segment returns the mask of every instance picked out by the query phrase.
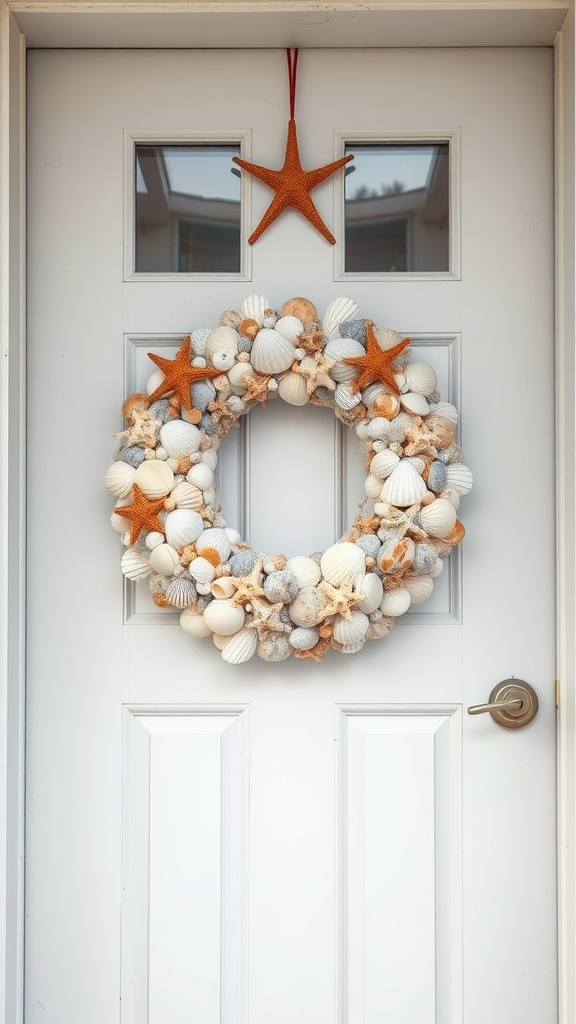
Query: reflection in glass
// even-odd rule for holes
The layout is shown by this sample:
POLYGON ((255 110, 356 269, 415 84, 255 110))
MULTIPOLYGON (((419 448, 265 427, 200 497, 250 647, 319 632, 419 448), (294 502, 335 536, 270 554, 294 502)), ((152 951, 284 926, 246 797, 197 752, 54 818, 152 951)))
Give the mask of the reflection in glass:
POLYGON ((346 147, 346 154, 353 153, 355 158, 352 170, 347 172, 345 182, 345 271, 362 273, 449 272, 449 143, 436 143, 355 145, 346 147))
POLYGON ((231 157, 240 154, 240 145, 136 145, 136 248, 135 271, 143 273, 239 273, 241 268, 240 251, 240 177, 232 171, 231 157))

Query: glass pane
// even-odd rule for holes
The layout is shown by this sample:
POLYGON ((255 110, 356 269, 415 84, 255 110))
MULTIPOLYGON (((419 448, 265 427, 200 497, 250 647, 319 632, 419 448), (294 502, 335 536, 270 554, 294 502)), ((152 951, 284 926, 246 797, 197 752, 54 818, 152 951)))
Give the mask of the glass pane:
POLYGON ((346 147, 346 154, 354 153, 355 161, 345 178, 345 272, 363 272, 449 272, 449 143, 395 144, 351 145, 346 147))
POLYGON ((241 268, 240 251, 240 177, 230 159, 235 155, 240 155, 240 145, 136 145, 136 272, 217 273, 239 273, 241 268))

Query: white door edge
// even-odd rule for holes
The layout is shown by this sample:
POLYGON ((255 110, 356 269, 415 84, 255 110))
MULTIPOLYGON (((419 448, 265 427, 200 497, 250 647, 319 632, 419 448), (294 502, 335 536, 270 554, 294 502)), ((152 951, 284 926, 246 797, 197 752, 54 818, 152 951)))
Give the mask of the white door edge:
MULTIPOLYGON (((24 599, 25 357, 24 164, 26 38, 19 21, 37 46, 43 32, 48 46, 70 46, 70 25, 82 23, 82 31, 90 31, 92 17, 101 19, 107 3, 82 10, 79 4, 60 3, 47 10, 47 4, 0 1, 0 333, 2 342, 0 368, 0 737, 0 864, 4 881, 0 891, 0 984, 2 991, 0 1021, 23 1024, 22 988, 24 911, 23 888, 24 838, 24 599), (52 13, 66 14, 66 19, 52 22, 52 13)), ((528 27, 533 34, 535 5, 530 0, 515 7, 514 36, 508 22, 499 18, 509 5, 477 5, 474 13, 466 1, 451 6, 469 14, 466 31, 475 33, 473 13, 484 18, 475 25, 485 34, 475 39, 487 42, 490 28, 510 45, 554 41, 556 62, 557 284, 556 360, 557 364, 558 636, 559 742, 558 763, 560 996, 560 1024, 576 1024, 576 986, 572 968, 576 952, 576 701, 574 691, 575 643, 574 599, 576 591, 574 518, 576 499, 574 466, 575 382, 575 224, 574 195, 576 191, 574 86, 575 80, 575 23, 573 6, 549 1, 537 5, 538 12, 548 18, 540 21, 538 38, 527 36, 528 27), (559 13, 564 20, 554 39, 554 33, 559 13)), ((461 45, 466 41, 447 30, 445 5, 426 4, 427 14, 438 15, 438 26, 448 34, 434 36, 435 45, 461 45)), ((169 5, 114 3, 114 12, 138 16, 152 9, 157 15, 169 5)), ((243 5, 244 10, 272 11, 277 5, 271 2, 243 5)), ((224 4, 203 4, 203 12, 222 11, 224 4)), ((404 46, 412 41, 409 18, 405 23, 404 46)), ((147 45, 143 32, 138 33, 138 45, 147 45)), ((132 32, 133 20, 124 22, 126 32, 132 32)), ((129 35, 115 44, 131 45, 129 35)), ((190 3, 187 14, 197 17, 190 3)), ((308 7, 302 3, 295 17, 308 7)), ((406 14, 416 6, 406 3, 406 14)))

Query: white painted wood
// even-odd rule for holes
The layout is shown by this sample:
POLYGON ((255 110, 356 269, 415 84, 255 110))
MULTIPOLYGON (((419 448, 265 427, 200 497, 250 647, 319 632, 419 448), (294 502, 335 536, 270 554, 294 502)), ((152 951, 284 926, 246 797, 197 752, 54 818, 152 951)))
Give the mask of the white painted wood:
MULTIPOLYGON (((496 452, 500 433, 488 416, 477 439, 464 438, 471 462, 489 482, 466 518, 474 541, 467 550, 464 626, 407 627, 353 661, 333 659, 329 676, 313 665, 251 666, 229 672, 206 645, 191 663, 189 641, 176 629, 170 632, 170 666, 164 663, 162 630, 122 629, 115 554, 107 565, 99 553, 112 543, 102 500, 96 511, 90 491, 97 462, 106 465, 108 432, 119 408, 112 395, 95 408, 89 433, 65 435, 74 464, 90 463, 90 483, 74 492, 74 510, 81 522, 95 514, 90 533, 92 587, 77 602, 67 597, 64 635, 61 610, 52 622, 53 592, 46 589, 66 569, 56 557, 66 530, 61 515, 50 517, 51 545, 32 541, 31 556, 38 585, 31 593, 30 783, 37 800, 30 821, 30 1008, 43 997, 55 1022, 110 1020, 118 999, 114 956, 119 940, 113 909, 117 892, 120 808, 114 780, 122 758, 117 703, 251 701, 251 1024, 334 1019, 333 922, 333 705, 354 699, 373 704, 386 701, 455 704, 483 699, 492 682, 514 669, 542 681, 551 675, 552 643, 544 634, 540 612, 523 586, 513 600, 492 585, 509 553, 490 526, 499 518, 514 527, 520 549, 527 547, 533 526, 517 515, 517 498, 507 494, 507 480, 518 494, 523 469, 484 462, 484 440, 496 452), (68 924, 56 957, 49 959, 41 918, 61 917, 68 904, 91 926, 89 952, 68 924), (83 872, 60 873, 62 836, 74 837, 74 862, 83 872), (86 694, 90 711, 70 722, 67 709, 86 694), (79 673, 75 645, 92 653, 79 673), (501 628, 512 603, 520 619, 501 628), (48 720, 58 723, 57 759, 48 720), (94 961, 99 965, 98 988, 89 985, 94 961), (50 758, 42 754, 43 739, 50 740, 50 758)), ((121 380, 123 331, 176 333, 190 329, 190 292, 178 294, 178 285, 157 286, 155 296, 117 278, 122 219, 121 202, 106 192, 121 163, 107 133, 121 140, 119 107, 112 101, 111 56, 98 63, 98 89, 87 87, 91 58, 74 67, 77 90, 103 106, 100 124, 85 107, 75 112, 72 92, 62 88, 75 57, 60 54, 51 87, 56 90, 62 120, 48 127, 46 114, 52 105, 46 88, 36 91, 32 107, 32 208, 36 216, 41 194, 45 220, 34 235, 31 264, 34 292, 31 363, 39 374, 31 389, 34 408, 47 390, 72 402, 86 365, 77 337, 89 357, 91 389, 106 396, 109 379, 121 380), (99 197, 87 206, 76 182, 87 177, 72 161, 85 151, 91 168, 94 151, 103 155, 99 197), (86 264, 70 257, 81 221, 91 240, 86 264), (59 170, 76 167, 64 192, 71 222, 63 220, 59 170), (94 281, 108 302, 94 307, 94 281), (53 332, 58 344, 53 351, 44 341, 53 332), (64 123, 72 128, 73 141, 64 137, 64 123)), ((476 417, 474 401, 492 385, 496 361, 506 365, 521 310, 527 315, 521 342, 530 349, 536 395, 550 376, 550 360, 536 366, 541 340, 550 330, 550 285, 543 269, 551 250, 545 190, 534 196, 518 170, 532 164, 533 151, 523 139, 528 123, 533 146, 536 111, 549 109, 545 97, 546 57, 535 74, 531 54, 489 55, 482 90, 489 109, 501 108, 502 124, 483 125, 482 139, 463 146, 463 172, 476 167, 484 188, 503 187, 504 196, 494 208, 483 207, 472 187, 462 200, 466 228, 462 285, 439 297, 421 284, 411 293, 409 330, 462 333, 467 342, 463 366, 462 406, 468 422, 476 417), (536 228, 535 246, 521 216, 527 209, 536 228), (527 229, 500 233, 505 216, 527 229), (514 153, 505 146, 511 121, 515 124, 514 153), (530 92, 519 104, 514 81, 530 92), (503 153, 496 173, 492 152, 503 153), (509 268, 522 269, 522 284, 509 268), (498 309, 498 335, 491 317, 498 309), (514 189, 502 185, 511 173, 514 189)), ((494 1018, 494 993, 485 993, 485 979, 502 963, 502 1021, 550 1018, 550 989, 543 978, 537 993, 518 990, 508 982, 528 970, 532 979, 543 974, 544 952, 537 944, 553 934, 551 886, 545 881, 535 894, 531 910, 539 924, 536 951, 512 947, 509 914, 477 903, 475 879, 488 872, 496 909, 505 905, 510 883, 499 870, 501 850, 481 848, 478 837, 504 833, 518 864, 520 850, 533 852, 533 835, 522 833, 515 802, 505 804, 505 829, 495 803, 498 782, 520 769, 527 794, 540 792, 545 809, 552 807, 544 738, 552 733, 553 712, 543 683, 543 712, 528 732, 513 738, 484 721, 465 724, 473 742, 465 762, 464 792, 473 809, 466 849, 465 922, 473 932, 465 980, 471 1024, 494 1018), (495 934, 503 936, 504 960, 490 944, 495 934)), ((286 296, 319 275, 316 293, 324 303, 337 291, 325 286, 327 254, 314 241, 307 226, 285 220, 280 254, 271 246, 253 256, 263 289, 287 282, 286 296), (286 268, 286 253, 304 246, 314 272, 286 268)), ((65 478, 60 469, 48 487, 49 453, 55 451, 62 429, 50 420, 33 437, 30 473, 44 504, 32 508, 32 530, 65 478)), ((466 120, 468 141, 475 114, 462 86, 464 72, 486 55, 443 55, 442 71, 458 66, 458 92, 439 79, 445 123, 466 120)), ((176 119, 175 107, 136 88, 136 75, 150 76, 132 54, 118 56, 151 121, 176 119)), ((390 55, 380 72, 397 82, 408 58, 417 63, 432 94, 431 55, 390 55)), ((404 285, 390 288, 385 306, 390 322, 400 326, 407 303, 404 285)), ((334 127, 314 138, 302 122, 309 161, 320 160, 334 127)), ((213 288, 196 297, 210 313, 241 297, 235 285, 221 304, 213 288)), ((541 428, 533 449, 536 462, 546 468, 550 439, 541 428)), ((310 124, 323 124, 319 101, 308 84, 310 124)), ((542 592, 551 548, 542 547, 536 576, 542 592)), ((515 394, 512 406, 529 422, 530 397, 515 394)), ((545 514, 547 486, 544 467, 535 512, 545 514)), ((340 99, 342 123, 351 123, 353 95, 340 99)), ((371 304, 371 284, 354 288, 364 308, 371 304)), ((274 157, 268 126, 257 143, 274 157)), ((365 86, 369 63, 363 55, 356 77, 365 86)), ((323 55, 322 83, 329 80, 331 55, 323 55)), ((48 57, 35 55, 35 75, 48 57)), ((417 115, 422 128, 423 106, 419 95, 417 115)), ((545 834, 546 810, 537 825, 545 834)))

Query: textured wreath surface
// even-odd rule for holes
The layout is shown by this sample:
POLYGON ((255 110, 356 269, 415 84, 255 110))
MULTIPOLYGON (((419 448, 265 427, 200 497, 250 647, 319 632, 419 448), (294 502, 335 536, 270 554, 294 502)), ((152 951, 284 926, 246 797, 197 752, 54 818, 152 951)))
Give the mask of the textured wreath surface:
POLYGON ((211 636, 226 662, 239 665, 255 655, 272 663, 292 656, 319 661, 330 648, 346 654, 357 653, 367 641, 385 637, 399 615, 430 597, 444 560, 465 535, 457 514, 461 496, 471 490, 472 478, 456 439, 457 410, 439 395, 434 368, 425 363, 408 361, 409 340, 364 318, 352 299, 333 299, 321 320, 311 300, 296 297, 275 312, 262 296, 249 296, 238 311, 225 310, 217 327, 194 330, 172 360, 150 353, 155 366, 144 394, 130 395, 122 406, 127 425, 104 483, 117 502, 111 520, 125 547, 120 568, 130 580, 148 580, 154 603, 179 609, 182 629, 194 638, 211 636), (254 551, 223 519, 214 482, 218 448, 223 435, 256 403, 266 404, 272 397, 299 406, 310 403, 331 408, 339 419, 355 429, 366 464, 365 494, 354 522, 342 539, 325 551, 291 557, 254 551))

